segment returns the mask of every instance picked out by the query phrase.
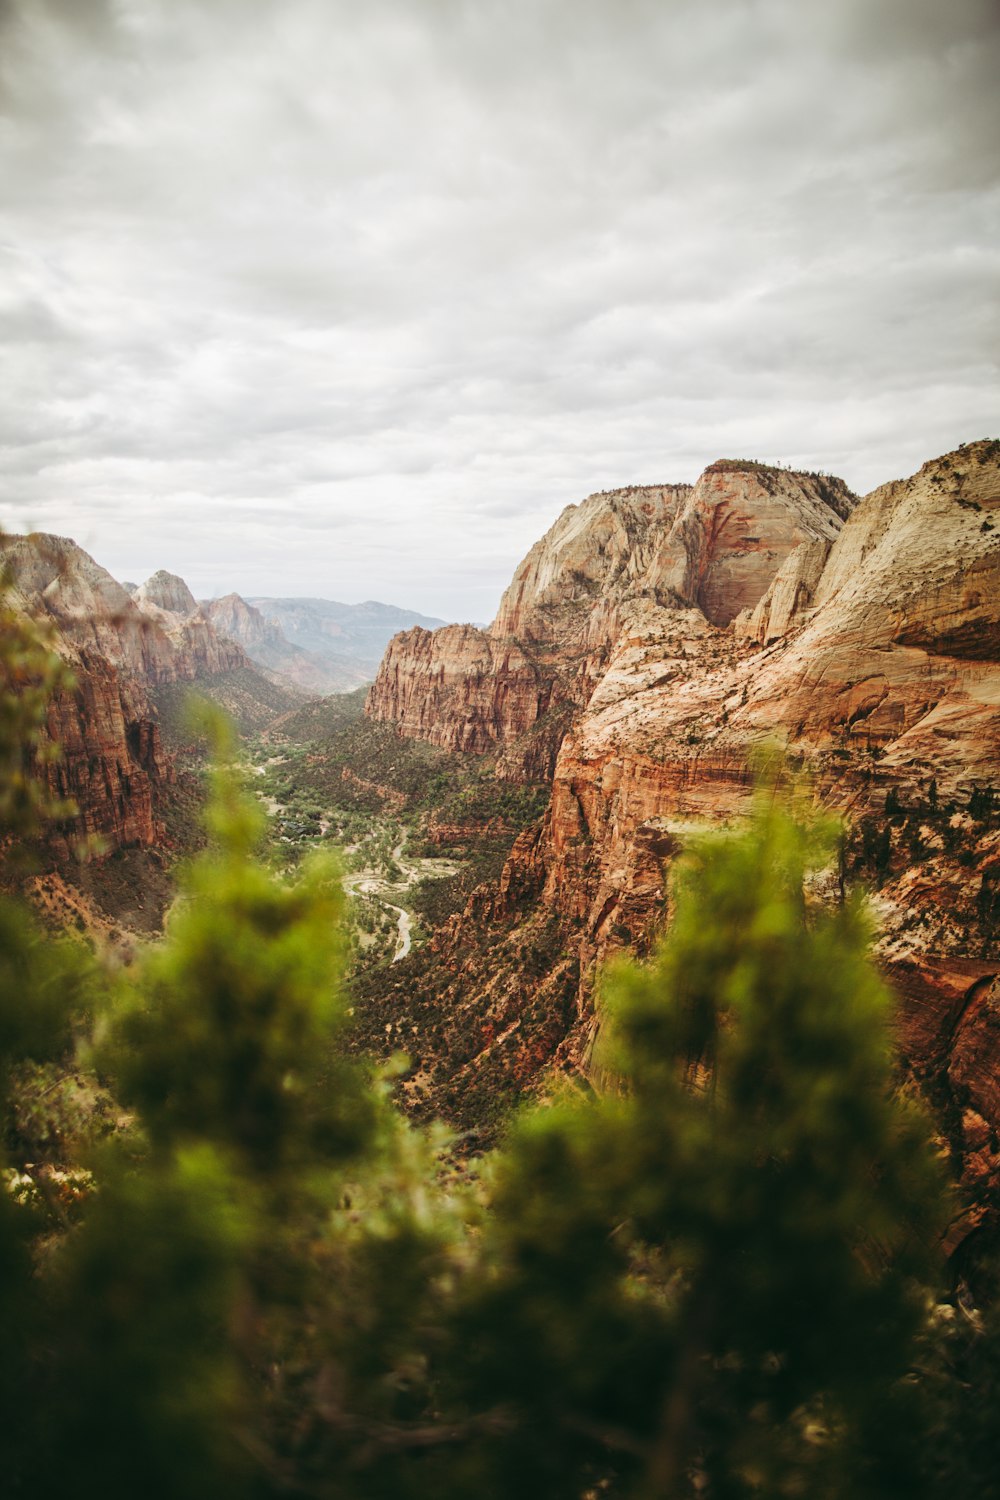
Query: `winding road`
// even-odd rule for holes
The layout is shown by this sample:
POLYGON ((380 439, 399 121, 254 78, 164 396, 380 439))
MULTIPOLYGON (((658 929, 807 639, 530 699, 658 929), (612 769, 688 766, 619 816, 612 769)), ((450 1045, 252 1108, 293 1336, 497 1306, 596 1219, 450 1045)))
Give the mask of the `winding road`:
POLYGON ((407 889, 428 874, 443 877, 456 873, 459 867, 455 862, 447 859, 426 858, 407 860, 404 856, 406 834, 392 852, 391 859, 403 872, 403 880, 387 881, 376 870, 367 869, 343 876, 344 890, 350 894, 360 894, 373 898, 397 916, 397 933, 396 948, 391 962, 395 963, 406 957, 412 946, 412 917, 405 909, 392 902, 385 893, 396 894, 402 889, 407 889))
MULTIPOLYGON (((412 920, 410 914, 387 899, 383 893, 385 889, 395 890, 399 882, 389 884, 372 871, 363 871, 343 876, 343 887, 348 894, 368 896, 378 901, 390 911, 396 913, 398 930, 396 948, 391 962, 395 963, 408 955, 412 945, 412 920)), ((402 844, 393 851, 393 858, 397 863, 401 863, 399 856, 402 844)), ((405 883, 409 885, 414 882, 408 878, 405 883)))
MULTIPOLYGON (((391 860, 402 872, 402 878, 392 881, 384 879, 377 870, 369 868, 347 874, 342 877, 343 888, 348 895, 362 895, 377 901, 396 916, 397 924, 396 947, 391 962, 395 964, 411 952, 413 920, 410 913, 389 899, 385 893, 395 894, 410 887, 423 877, 430 875, 445 877, 456 873, 460 866, 452 860, 434 858, 406 859, 403 854, 408 834, 404 832, 403 837, 392 851, 391 860)), ((271 818, 285 811, 284 805, 272 797, 257 793, 271 818)), ((254 774, 263 775, 268 766, 282 761, 284 757, 275 757, 261 765, 252 766, 254 774)), ((327 819, 322 819, 319 830, 322 836, 330 826, 327 819)))

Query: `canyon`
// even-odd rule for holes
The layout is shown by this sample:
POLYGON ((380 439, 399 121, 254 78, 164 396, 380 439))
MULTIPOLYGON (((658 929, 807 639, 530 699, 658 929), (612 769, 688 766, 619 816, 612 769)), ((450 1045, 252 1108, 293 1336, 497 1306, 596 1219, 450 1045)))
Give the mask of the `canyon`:
MULTIPOLYGON (((845 878, 867 880, 878 931, 876 956, 898 997, 897 1029, 902 1063, 934 1105, 966 1181, 972 1209, 955 1233, 957 1242, 990 1217, 1000 1183, 1000 951, 1000 825, 993 798, 1000 781, 1000 442, 967 444, 858 500, 838 480, 738 462, 713 463, 694 486, 659 486, 607 492, 568 508, 519 566, 490 627, 405 632, 391 642, 366 705, 369 716, 448 749, 495 755, 500 778, 551 774, 551 798, 544 818, 517 838, 498 884, 478 890, 430 943, 421 981, 432 1038, 419 1056, 421 1087, 459 1108, 464 1097, 536 1087, 551 1070, 586 1071, 601 1018, 594 975, 623 948, 646 950, 669 909, 669 865, 693 833, 730 823, 748 813, 753 797, 753 762, 762 742, 778 740, 792 764, 806 769, 821 805, 851 820, 842 869, 826 881, 834 900, 845 878)), ((385 1014, 408 1003, 398 981, 385 999, 385 1014)))
MULTIPOLYGON (((733 825, 750 811, 760 746, 778 742, 789 765, 807 774, 817 803, 847 820, 840 865, 817 878, 815 898, 838 901, 849 887, 867 887, 878 961, 896 995, 900 1066, 931 1104, 965 1185, 968 1213, 953 1229, 954 1248, 994 1231, 1000 1190, 1000 442, 980 441, 945 455, 859 499, 835 478, 721 459, 692 484, 634 486, 595 494, 565 510, 519 565, 490 625, 408 626, 388 642, 359 723, 346 698, 304 701, 261 661, 267 650, 309 658, 273 617, 237 595, 199 604, 182 580, 161 571, 139 586, 122 586, 70 540, 43 535, 3 539, 10 604, 52 624, 77 686, 53 699, 47 729, 62 755, 38 768, 53 790, 79 807, 49 838, 44 896, 55 916, 93 922, 77 897, 86 872, 141 858, 126 878, 138 890, 171 849, 178 781, 173 702, 192 683, 240 709, 247 724, 282 743, 282 725, 297 724, 302 784, 360 810, 377 807, 419 833, 425 852, 458 854, 484 836, 499 853, 480 885, 468 880, 454 909, 438 904, 425 940, 397 962, 358 976, 358 1046, 381 1056, 402 1036, 413 1063, 400 1088, 417 1117, 442 1113, 476 1139, 490 1140, 515 1102, 591 1072, 601 1024, 600 973, 621 952, 647 953, 670 913, 670 868, 692 836, 733 825), (432 788, 448 764, 483 764, 472 802, 452 776, 447 807, 434 808, 432 788)), ((317 601, 300 601, 305 632, 317 601)))
MULTIPOLYGON (((326 599, 307 597, 255 597, 239 603, 281 636, 282 659, 272 662, 257 648, 259 637, 244 630, 239 619, 230 622, 229 633, 242 642, 257 662, 265 668, 272 665, 311 691, 342 692, 370 683, 390 639, 401 630, 415 626, 433 629, 446 622, 408 609, 371 600, 354 605, 326 599), (311 678, 302 673, 302 662, 310 663, 311 678)), ((212 611, 223 606, 226 601, 213 601, 207 607, 212 611)), ((227 626, 216 618, 221 629, 227 626)))

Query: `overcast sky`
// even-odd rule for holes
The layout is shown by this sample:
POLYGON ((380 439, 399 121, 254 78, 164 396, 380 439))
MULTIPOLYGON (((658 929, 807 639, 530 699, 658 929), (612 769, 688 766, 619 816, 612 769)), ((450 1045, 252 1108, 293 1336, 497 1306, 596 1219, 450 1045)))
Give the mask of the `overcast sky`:
POLYGON ((0 525, 71 534, 117 576, 139 580, 161 566, 183 574, 196 593, 317 594, 353 602, 373 597, 451 618, 489 618, 517 560, 567 503, 618 483, 692 480, 716 456, 750 456, 838 473, 861 493, 966 440, 1000 433, 1000 11, 997 0, 344 0, 0 0, 0 525))

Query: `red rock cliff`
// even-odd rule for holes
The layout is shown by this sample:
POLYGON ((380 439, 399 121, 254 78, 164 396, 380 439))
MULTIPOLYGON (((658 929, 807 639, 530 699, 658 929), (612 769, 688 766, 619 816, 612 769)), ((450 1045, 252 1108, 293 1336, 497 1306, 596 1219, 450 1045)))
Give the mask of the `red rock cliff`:
POLYGON ((242 649, 217 635, 207 621, 174 613, 166 606, 191 599, 181 581, 162 574, 153 578, 171 582, 172 592, 158 600, 147 584, 142 607, 93 559, 69 539, 38 534, 3 538, 0 557, 10 579, 9 599, 26 614, 56 624, 57 648, 74 671, 76 691, 55 697, 48 718, 49 735, 61 746, 61 758, 43 771, 57 795, 73 798, 80 816, 54 833, 50 846, 58 859, 80 848, 82 836, 95 836, 106 852, 133 845, 152 846, 163 833, 156 816, 157 793, 173 779, 173 765, 161 746, 156 716, 146 689, 248 664, 242 649))
MULTIPOLYGON (((641 603, 667 608, 697 606, 712 622, 724 624, 763 596, 780 564, 799 544, 833 541, 854 499, 840 481, 770 469, 721 463, 709 468, 696 485, 634 487, 592 495, 579 506, 569 506, 519 566, 488 631, 456 625, 432 633, 416 629, 393 638, 366 704, 371 717, 397 722, 403 732, 449 748, 479 752, 515 743, 561 703, 581 708, 587 703, 627 620, 641 603)), ((524 759, 513 750, 500 764, 509 775, 525 770, 524 759)), ((546 758, 553 758, 565 721, 555 716, 546 758)))
MULTIPOLYGON (((629 563, 629 531, 604 496, 564 514, 518 571, 497 619, 538 641, 547 612, 580 621, 575 643, 590 652, 597 680, 558 751, 549 809, 540 828, 517 842, 498 890, 483 893, 435 942, 445 965, 463 976, 449 993, 464 1020, 465 1072, 480 1066, 523 1083, 553 1059, 581 1065, 594 1027, 591 975, 607 952, 642 940, 664 918, 664 865, 692 829, 740 815, 749 804, 751 749, 777 733, 811 769, 822 798, 854 819, 856 873, 872 882, 881 933, 878 954, 900 996, 899 1034, 904 1057, 937 1099, 970 1182, 986 1203, 1000 1192, 998 975, 1000 971, 1000 771, 1000 443, 982 441, 930 462, 909 479, 881 487, 855 506, 833 482, 714 466, 687 494, 659 491, 650 501, 649 529, 632 520, 638 560, 629 563), (555 981, 571 956, 579 977, 575 1003, 552 1032, 553 1004, 537 1016, 536 996, 565 994, 555 981), (541 969, 531 967, 552 921, 562 935, 541 969), (582 564, 589 547, 598 559, 614 532, 615 565, 582 564), (578 606, 595 569, 603 597, 588 610, 578 606), (495 946, 496 926, 517 917, 507 951, 495 946), (607 621, 614 639, 598 649, 594 620, 607 621), (601 523, 591 546, 583 512, 601 523), (559 577, 571 579, 569 601, 559 602, 559 577)), ((405 702, 411 734, 428 730, 420 678, 409 675, 407 648, 397 643, 381 706, 405 702)), ((447 692, 436 703, 438 743, 449 733, 447 692)), ((485 646, 477 692, 490 702, 485 646)), ((433 636, 419 645, 428 663, 434 656, 433 636)))

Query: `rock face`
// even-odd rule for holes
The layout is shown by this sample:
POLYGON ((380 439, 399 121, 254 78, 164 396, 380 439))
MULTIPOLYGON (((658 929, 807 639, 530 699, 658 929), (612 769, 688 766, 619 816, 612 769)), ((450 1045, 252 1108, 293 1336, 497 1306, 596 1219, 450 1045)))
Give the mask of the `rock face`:
POLYGON ((41 769, 55 794, 75 801, 80 815, 54 831, 49 850, 55 858, 86 857, 135 845, 152 846, 163 834, 157 815, 157 800, 174 778, 173 763, 163 749, 150 690, 168 684, 186 682, 249 665, 241 648, 220 636, 200 614, 183 581, 165 573, 156 574, 132 596, 72 540, 42 533, 0 541, 0 559, 10 578, 9 599, 23 613, 56 624, 58 650, 74 671, 76 691, 58 695, 49 708, 49 736, 61 746, 61 758, 41 769))
POLYGON ((198 604, 184 580, 165 570, 159 570, 141 585, 135 588, 133 596, 140 608, 149 613, 161 612, 171 616, 176 615, 184 618, 197 612, 198 604))
POLYGON ((321 658, 288 641, 278 623, 266 617, 235 592, 219 598, 202 602, 199 609, 218 634, 240 644, 254 664, 267 675, 282 684, 290 683, 307 692, 322 695, 338 692, 344 688, 344 674, 321 658))
POLYGON ((564 683, 529 646, 510 639, 497 639, 471 625, 450 625, 433 632, 417 627, 392 638, 366 703, 366 712, 374 718, 395 721, 404 733, 453 750, 480 753, 497 744, 513 743, 566 697, 564 683))
MULTIPOLYGON (((451 1040, 462 1031, 462 1068, 525 1086, 544 1065, 584 1065, 595 1025, 592 978, 603 958, 624 945, 641 946, 664 917, 664 867, 692 828, 741 815, 749 805, 751 751, 763 738, 779 735, 810 768, 825 803, 849 813, 855 825, 850 867, 874 886, 881 931, 878 954, 900 997, 899 1034, 903 1057, 934 1098, 981 1207, 1000 1191, 1000 1029, 995 1025, 1000 954, 1000 757, 1000 442, 980 442, 928 463, 910 479, 882 486, 856 505, 840 482, 722 463, 711 467, 695 486, 616 492, 568 510, 521 564, 488 633, 396 638, 372 691, 368 711, 443 745, 462 741, 476 705, 474 749, 515 736, 560 693, 574 706, 573 722, 557 747, 549 810, 540 826, 515 844, 499 888, 480 892, 465 914, 434 939, 443 972, 462 975, 451 987, 451 1040), (502 681, 501 642, 520 648, 509 686, 502 681), (576 977, 572 1004, 565 999, 569 960, 576 977), (519 708, 505 717, 493 709, 512 698, 519 708)), ((424 1068, 425 1077, 452 1067, 443 1048, 424 1068)))
POLYGON ((131 598, 144 617, 159 626, 173 647, 175 676, 164 680, 187 680, 251 667, 251 662, 242 647, 219 630, 194 598, 184 581, 177 576, 161 570, 153 575, 135 590, 131 598))
POLYGON ((55 829, 49 847, 57 860, 84 859, 134 845, 152 847, 163 835, 157 814, 157 793, 173 780, 173 765, 162 749, 159 731, 145 696, 106 659, 91 652, 65 652, 76 674, 76 692, 55 696, 48 717, 49 737, 60 746, 60 759, 44 769, 51 790, 60 798, 71 798, 80 811, 78 817, 55 829))
MULTIPOLYGON (((708 468, 695 485, 633 487, 592 495, 579 506, 569 506, 519 566, 488 631, 466 626, 406 633, 391 641, 368 699, 368 714, 398 723, 402 731, 449 748, 482 751, 495 744, 509 747, 500 772, 524 774, 526 767, 515 743, 560 704, 583 709, 605 671, 614 648, 639 613, 695 607, 711 623, 725 625, 744 608, 757 606, 784 560, 802 546, 830 546, 855 499, 839 480, 723 461, 708 468)), ((552 763, 566 720, 556 716, 542 754, 535 736, 530 764, 552 763)))

